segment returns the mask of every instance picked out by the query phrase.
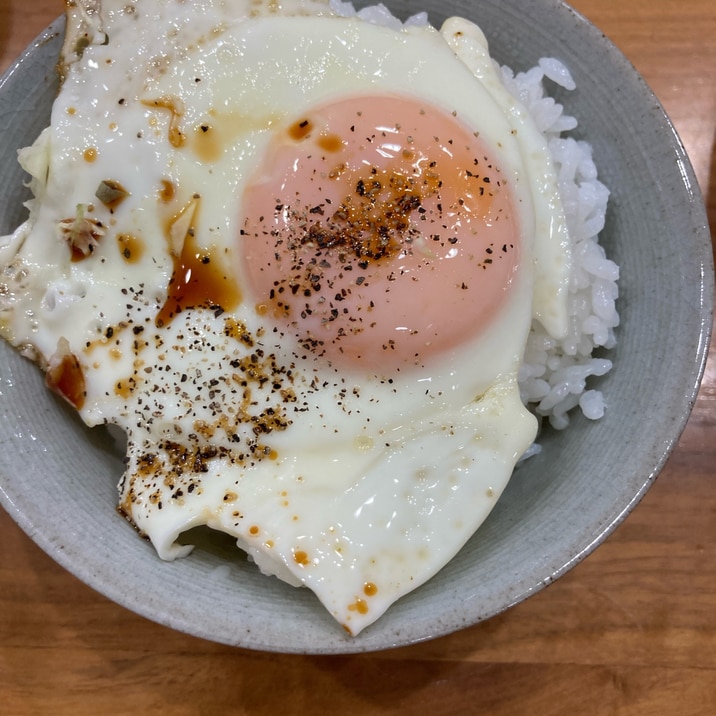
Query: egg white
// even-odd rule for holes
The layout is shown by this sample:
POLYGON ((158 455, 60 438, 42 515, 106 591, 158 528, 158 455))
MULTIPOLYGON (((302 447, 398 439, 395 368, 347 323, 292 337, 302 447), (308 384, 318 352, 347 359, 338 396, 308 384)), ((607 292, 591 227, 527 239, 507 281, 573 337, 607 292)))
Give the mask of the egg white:
POLYGON ((120 507, 165 560, 184 555, 192 548, 177 543, 180 533, 201 524, 230 533, 265 572, 312 589, 334 618, 354 635, 377 619, 398 598, 426 581, 451 559, 490 512, 523 452, 535 438, 536 421, 520 402, 516 375, 533 315, 560 330, 569 261, 563 218, 547 148, 527 115, 498 83, 481 31, 465 20, 449 20, 442 34, 427 26, 391 29, 331 14, 324 2, 294 3, 277 12, 273 3, 211 0, 131 2, 103 2, 100 15, 70 17, 94 39, 77 60, 66 51, 65 77, 48 128, 22 159, 34 178, 36 198, 29 220, 0 246, 6 289, 0 310, 0 328, 7 339, 46 365, 64 339, 82 364, 88 396, 79 413, 89 425, 115 423, 128 433, 128 465, 120 484, 120 507), (482 334, 422 368, 389 375, 337 370, 308 355, 256 313, 240 252, 241 192, 271 138, 297 116, 330 99, 366 92, 406 92, 458 116, 490 145, 518 201, 525 260, 501 317, 482 334), (196 239, 244 293, 236 310, 187 310, 159 329, 154 318, 165 301, 175 263, 166 225, 193 209, 196 239), (77 216, 78 206, 100 221, 104 232, 88 259, 72 263, 57 222, 77 216), (94 196, 98 186, 111 178, 129 193, 112 212, 94 196), (129 263, 118 248, 118 235, 134 236, 144 249, 140 258, 129 263), (159 190, 168 181, 175 192, 168 202, 159 190), (180 147, 170 141, 177 128, 184 138, 180 147))

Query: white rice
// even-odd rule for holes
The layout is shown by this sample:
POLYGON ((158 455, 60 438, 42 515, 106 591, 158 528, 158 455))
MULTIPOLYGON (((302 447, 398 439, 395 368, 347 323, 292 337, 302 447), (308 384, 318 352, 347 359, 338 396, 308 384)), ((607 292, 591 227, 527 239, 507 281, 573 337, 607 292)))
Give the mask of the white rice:
MULTIPOLYGON (((553 428, 564 429, 569 425, 569 412, 578 406, 586 418, 599 419, 604 415, 606 404, 601 391, 586 388, 588 377, 605 375, 613 366, 609 359, 592 356, 596 348, 613 348, 616 342, 614 328, 620 323, 616 309, 618 266, 607 258, 597 236, 604 226, 609 191, 598 179, 590 145, 564 136, 577 126, 577 120, 564 112, 563 107, 545 92, 544 81, 549 80, 570 91, 575 89, 576 85, 567 67, 556 58, 541 58, 536 67, 516 74, 508 67, 499 68, 506 87, 529 111, 546 139, 554 161, 571 241, 573 266, 568 299, 569 328, 566 336, 558 340, 549 334, 538 321, 533 322, 519 376, 521 398, 539 418, 547 419, 553 428)), ((331 0, 331 11, 344 16, 357 15, 366 21, 398 28, 403 24, 382 4, 356 11, 349 1, 331 0)), ((426 13, 419 13, 409 18, 404 25, 424 25, 428 22, 426 13)), ((535 445, 529 454, 540 450, 535 445)))
POLYGON ((585 388, 589 376, 603 376, 612 368, 611 360, 592 356, 596 348, 611 349, 616 343, 614 328, 620 323, 616 309, 618 266, 607 258, 597 236, 604 226, 609 191, 598 179, 590 145, 563 135, 577 126, 576 119, 564 113, 563 107, 545 93, 544 80, 549 79, 570 90, 576 86, 567 68, 555 58, 540 59, 538 66, 515 75, 508 67, 500 68, 504 83, 508 90, 527 107, 547 140, 557 173, 571 241, 573 265, 568 298, 569 329, 565 337, 557 340, 535 321, 528 339, 519 379, 522 400, 556 429, 564 429, 569 423, 569 411, 578 406, 587 419, 600 419, 607 405, 600 391, 585 388))

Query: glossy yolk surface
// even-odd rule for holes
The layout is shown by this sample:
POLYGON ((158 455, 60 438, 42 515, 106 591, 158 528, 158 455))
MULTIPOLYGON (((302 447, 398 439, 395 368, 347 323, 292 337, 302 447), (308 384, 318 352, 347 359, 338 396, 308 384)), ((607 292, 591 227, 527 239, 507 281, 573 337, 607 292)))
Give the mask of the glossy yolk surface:
POLYGON ((421 364, 477 333, 498 314, 519 266, 519 226, 512 195, 480 138, 454 116, 413 98, 389 96, 363 96, 338 100, 301 116, 275 136, 259 171, 250 181, 244 194, 243 253, 258 312, 268 314, 282 329, 296 337, 303 348, 338 365, 387 369, 421 364))

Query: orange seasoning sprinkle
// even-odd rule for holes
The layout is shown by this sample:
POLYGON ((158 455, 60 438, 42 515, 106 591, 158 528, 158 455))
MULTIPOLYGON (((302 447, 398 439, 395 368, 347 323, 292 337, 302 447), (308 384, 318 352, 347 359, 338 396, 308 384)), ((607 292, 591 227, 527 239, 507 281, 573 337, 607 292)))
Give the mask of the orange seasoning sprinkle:
POLYGON ((366 596, 374 596, 378 591, 377 587, 374 583, 370 582, 366 582, 363 589, 366 596))
POLYGON ((119 380, 115 383, 114 390, 115 394, 127 401, 133 392, 135 385, 134 386, 135 381, 131 377, 126 380, 123 379, 119 380))
POLYGON ((318 146, 326 152, 338 152, 343 146, 343 142, 338 134, 322 134, 317 141, 318 146))
POLYGON ((348 606, 349 611, 356 611, 360 614, 367 614, 369 610, 367 602, 361 598, 357 598, 356 601, 348 606))

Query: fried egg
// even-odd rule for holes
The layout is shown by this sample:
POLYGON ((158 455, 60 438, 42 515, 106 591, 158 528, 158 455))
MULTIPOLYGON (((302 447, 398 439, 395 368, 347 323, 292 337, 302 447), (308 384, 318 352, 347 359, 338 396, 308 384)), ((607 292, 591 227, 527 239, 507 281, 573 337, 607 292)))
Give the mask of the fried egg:
POLYGON ((35 193, 28 220, 2 243, 1 335, 44 368, 48 385, 73 405, 88 425, 116 424, 127 433, 127 468, 119 483, 119 510, 166 560, 191 551, 178 537, 201 524, 230 534, 264 573, 311 589, 332 616, 353 636, 378 619, 392 603, 429 579, 454 556, 489 514, 522 454, 535 438, 537 422, 520 400, 516 378, 531 322, 538 319, 557 334, 566 327, 565 298, 570 261, 564 218, 547 146, 526 112, 502 87, 479 27, 454 17, 439 31, 415 20, 398 27, 376 24, 317 0, 281 4, 248 0, 86 0, 68 7, 68 31, 61 66, 63 79, 48 129, 20 156, 35 193))

